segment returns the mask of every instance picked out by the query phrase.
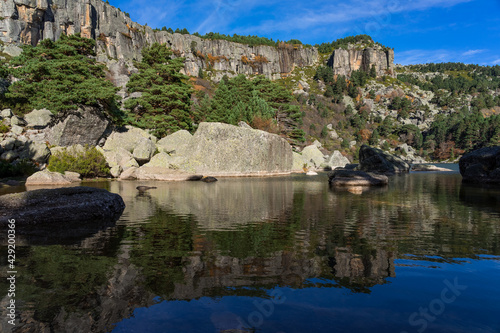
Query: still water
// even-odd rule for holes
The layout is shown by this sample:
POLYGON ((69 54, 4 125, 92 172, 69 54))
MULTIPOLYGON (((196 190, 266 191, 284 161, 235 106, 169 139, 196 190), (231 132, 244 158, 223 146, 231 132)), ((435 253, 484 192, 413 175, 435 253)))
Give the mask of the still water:
MULTIPOLYGON (((329 189, 326 173, 311 177, 296 175, 284 177, 223 179, 210 184, 200 182, 154 183, 158 188, 141 195, 134 188, 139 185, 153 185, 152 182, 111 182, 84 184, 102 187, 121 195, 128 206, 116 226, 75 238, 42 241, 22 240, 17 252, 19 323, 13 332, 363 332, 500 332, 500 188, 485 188, 463 185, 458 172, 438 173, 415 173, 391 178, 389 187, 364 191, 360 188, 349 191, 329 189)), ((8 290, 6 282, 2 278, 0 290, 8 290)), ((2 328, 11 330, 2 317, 2 328)), ((6 261, 2 259, 2 272, 6 271, 6 261)))

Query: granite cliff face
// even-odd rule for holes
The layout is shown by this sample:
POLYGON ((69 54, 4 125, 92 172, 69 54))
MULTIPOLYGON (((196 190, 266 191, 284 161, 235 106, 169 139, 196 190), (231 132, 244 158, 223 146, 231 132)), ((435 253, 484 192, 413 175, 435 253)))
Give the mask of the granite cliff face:
POLYGON ((369 71, 374 65, 378 75, 394 75, 394 52, 391 48, 386 50, 379 46, 367 47, 360 47, 349 45, 348 49, 338 49, 334 50, 328 62, 328 65, 333 68, 334 74, 349 76, 352 71, 359 70, 369 71))
MULTIPOLYGON (((5 0, 0 2, 0 41, 3 42, 0 51, 16 56, 20 50, 14 45, 25 44, 35 45, 43 39, 57 40, 63 34, 72 34, 79 33, 84 37, 97 39, 98 60, 108 63, 116 84, 122 86, 126 83, 122 76, 130 74, 124 65, 134 59, 139 60, 141 56, 141 49, 152 42, 166 43, 174 50, 175 54, 186 58, 185 71, 187 75, 197 76, 200 69, 209 71, 216 82, 225 74, 232 76, 239 74, 262 74, 271 79, 277 79, 288 74, 296 67, 300 67, 318 65, 319 55, 316 48, 306 48, 301 45, 283 45, 276 47, 259 45, 252 46, 220 40, 206 40, 193 35, 171 34, 165 31, 156 31, 149 27, 140 25, 132 21, 125 13, 101 0, 5 0)), ((379 74, 385 74, 393 68, 393 50, 385 51, 374 48, 363 49, 335 50, 329 61, 336 74, 350 75, 351 71, 361 68, 368 69, 375 65, 379 74)))
POLYGON ((297 66, 311 66, 318 62, 318 54, 317 49, 286 45, 281 47, 259 46, 251 46, 220 40, 207 40, 191 35, 171 34, 165 31, 155 31, 150 27, 140 25, 134 22, 122 11, 100 0, 4 0, 0 4, 0 40, 4 43, 3 52, 11 52, 12 44, 28 44, 35 45, 43 39, 57 40, 61 34, 72 34, 79 33, 84 37, 97 39, 98 60, 110 63, 113 59, 128 61, 141 58, 142 47, 154 42, 166 43, 172 48, 177 56, 186 57, 185 74, 196 76, 200 68, 204 70, 213 68, 231 76, 238 74, 263 74, 272 79, 276 79, 290 72, 297 66))

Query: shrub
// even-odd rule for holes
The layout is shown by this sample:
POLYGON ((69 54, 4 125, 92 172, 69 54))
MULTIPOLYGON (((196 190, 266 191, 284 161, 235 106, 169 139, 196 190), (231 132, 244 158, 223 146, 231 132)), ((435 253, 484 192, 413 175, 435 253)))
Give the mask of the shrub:
POLYGON ((6 133, 10 131, 8 130, 10 130, 8 126, 4 124, 0 124, 0 133, 6 133))
POLYGON ((95 147, 89 148, 87 146, 83 152, 71 152, 67 150, 53 154, 49 159, 48 168, 50 171, 63 173, 66 171, 78 172, 83 177, 104 177, 109 175, 109 168, 103 155, 95 147))

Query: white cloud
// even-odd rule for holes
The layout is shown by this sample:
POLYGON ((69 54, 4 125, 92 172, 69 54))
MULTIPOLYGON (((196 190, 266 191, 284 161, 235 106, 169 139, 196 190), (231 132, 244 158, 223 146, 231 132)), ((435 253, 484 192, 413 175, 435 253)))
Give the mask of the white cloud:
POLYGON ((476 50, 469 50, 463 53, 462 52, 462 56, 466 56, 466 57, 474 55, 485 52, 487 50, 483 49, 478 49, 476 50))
POLYGON ((497 65, 500 64, 500 59, 496 59, 498 60, 494 60, 492 63, 493 65, 497 65))

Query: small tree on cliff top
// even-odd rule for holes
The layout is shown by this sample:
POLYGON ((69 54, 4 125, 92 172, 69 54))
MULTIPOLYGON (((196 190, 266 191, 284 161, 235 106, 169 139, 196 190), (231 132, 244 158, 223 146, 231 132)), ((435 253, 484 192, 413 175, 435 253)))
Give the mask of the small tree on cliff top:
POLYGON ((83 38, 78 35, 67 36, 63 35, 58 41, 54 42, 48 39, 43 40, 36 47, 30 46, 23 46, 23 53, 10 61, 11 73, 20 80, 15 82, 10 86, 6 96, 11 102, 26 104, 32 109, 46 108, 55 113, 75 109, 80 105, 95 105, 104 104, 110 107, 115 101, 117 88, 109 81, 105 79, 105 66, 97 63, 91 56, 95 56, 95 40, 83 38))
POLYGON ((179 71, 184 67, 184 58, 171 58, 173 52, 163 44, 155 43, 142 50, 142 62, 134 64, 139 70, 139 74, 133 74, 126 88, 131 92, 142 92, 142 97, 130 99, 125 102, 125 107, 130 110, 127 120, 135 126, 154 130, 154 134, 161 137, 180 129, 193 130, 193 120, 190 114, 191 95, 192 91, 191 86, 187 83, 188 77, 179 71))

